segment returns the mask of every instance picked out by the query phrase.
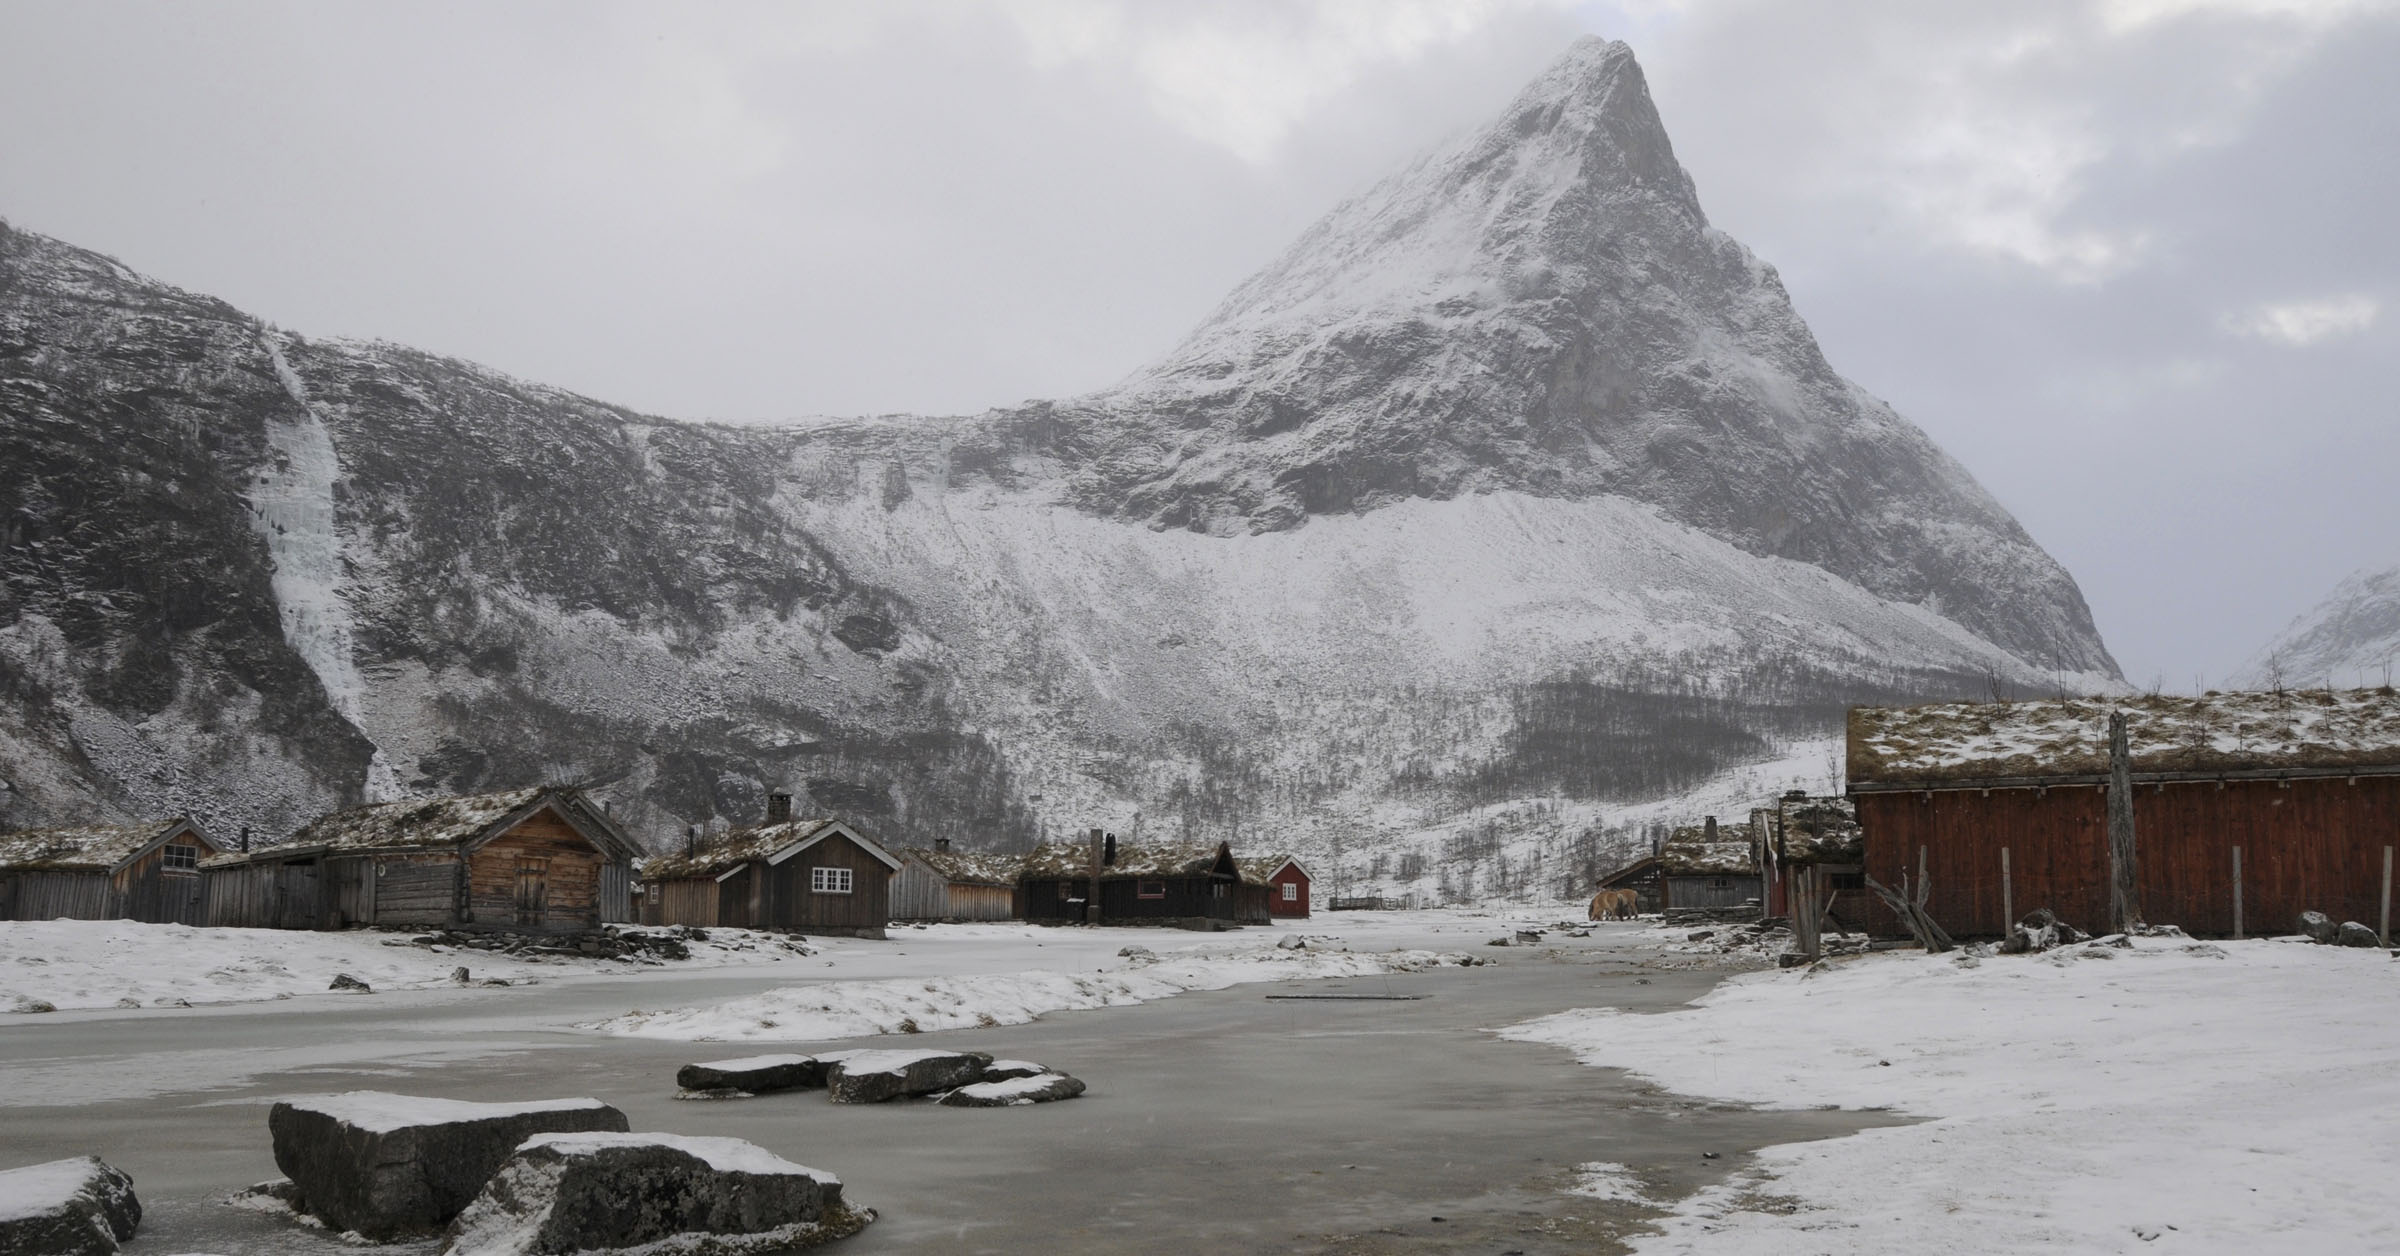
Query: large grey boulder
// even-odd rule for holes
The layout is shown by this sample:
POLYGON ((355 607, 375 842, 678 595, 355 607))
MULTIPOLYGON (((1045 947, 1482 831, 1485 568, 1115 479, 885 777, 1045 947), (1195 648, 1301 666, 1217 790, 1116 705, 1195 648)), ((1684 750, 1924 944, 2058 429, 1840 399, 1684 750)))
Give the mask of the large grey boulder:
POLYGON ((823 1087, 829 1063, 810 1055, 785 1054, 759 1056, 686 1065, 679 1069, 676 1078, 678 1086, 687 1091, 737 1091, 753 1094, 823 1087))
POLYGON ((2297 931, 2320 943, 2332 943, 2338 935, 2338 926, 2324 913, 2312 910, 2301 912, 2296 923, 2297 931))
POLYGON ((570 1253, 675 1251, 724 1256, 786 1251, 846 1237, 875 1219, 872 1211, 848 1207, 835 1176, 784 1160, 753 1144, 733 1138, 617 1133, 542 1134, 527 1140, 497 1171, 452 1227, 446 1256, 563 1256, 570 1253))
POLYGON ((2381 945, 2381 940, 2374 929, 2355 921, 2341 923, 2334 937, 2335 944, 2348 947, 2374 948, 2381 945))
POLYGON ((106 1256, 119 1250, 119 1243, 132 1238, 143 1213, 129 1176, 95 1157, 85 1155, 0 1171, 0 1256, 106 1256))
POLYGON ((947 1092, 936 1101, 942 1105, 960 1107, 994 1107, 1021 1106, 1070 1099, 1082 1094, 1087 1087, 1080 1080, 1061 1073, 1044 1073, 1031 1076, 975 1083, 947 1092))
POLYGON ((994 1058, 981 1052, 956 1052, 927 1049, 845 1051, 834 1058, 825 1080, 831 1101, 839 1103, 874 1103, 905 1096, 923 1095, 968 1085, 980 1080, 994 1058))
POLYGON ((1034 1062, 1021 1060, 995 1060, 985 1068, 979 1080, 983 1082, 1005 1081, 1054 1073, 1049 1067, 1034 1062))
POLYGON ((507 1103, 479 1103, 361 1091, 277 1102, 268 1116, 276 1162, 293 1184, 293 1207, 339 1230, 353 1231, 374 1240, 434 1232, 451 1221, 478 1193, 493 1173, 529 1137, 541 1133, 627 1130, 627 1120, 618 1109, 590 1098, 507 1103))

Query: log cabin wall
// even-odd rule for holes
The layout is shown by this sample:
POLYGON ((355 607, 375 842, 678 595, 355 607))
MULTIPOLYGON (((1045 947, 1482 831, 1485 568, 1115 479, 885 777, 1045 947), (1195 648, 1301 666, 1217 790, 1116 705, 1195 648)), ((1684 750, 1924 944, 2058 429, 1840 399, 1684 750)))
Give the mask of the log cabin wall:
POLYGON ((915 857, 903 856, 901 871, 892 877, 889 891, 892 920, 941 920, 951 918, 951 888, 949 881, 915 857))
POLYGON ((1661 879, 1663 909, 1679 909, 1741 907, 1759 898, 1760 880, 1756 873, 1697 876, 1666 876, 1661 879))
POLYGON ((112 884, 121 905, 122 918, 151 923, 203 924, 206 919, 205 899, 197 867, 168 868, 167 845, 181 845, 188 851, 206 853, 207 849, 180 839, 152 850, 115 874, 112 884))
POLYGON ((459 897, 459 859, 450 854, 419 854, 415 855, 384 855, 371 861, 372 878, 368 889, 362 894, 363 905, 371 914, 359 918, 379 925, 435 927, 456 923, 459 897))
POLYGON ((607 858, 583 835, 546 808, 478 847, 468 858, 468 904, 472 923, 486 927, 557 931, 583 930, 599 923, 600 872, 607 858))
POLYGON ((889 885, 892 875, 889 866, 839 833, 833 833, 770 869, 764 881, 763 920, 769 927, 805 932, 818 931, 879 933, 891 919, 889 885), (851 893, 817 893, 812 887, 816 868, 845 869, 851 873, 851 893))
POLYGON ((31 921, 58 919, 116 919, 122 909, 122 898, 107 873, 93 872, 28 871, 0 876, 0 919, 31 921))
POLYGON ((718 911, 719 887, 712 879, 695 877, 646 882, 644 911, 645 921, 653 924, 716 927, 721 923, 718 911))
MULTIPOLYGON (((2372 776, 2264 781, 2136 783, 2134 791, 2138 881, 2144 919, 2199 934, 2231 934, 2233 927, 2233 847, 2241 846, 2244 933, 2289 933, 2302 910, 2379 925, 2384 847, 2400 847, 2400 779, 2372 776)), ((1995 936, 2003 932, 2000 850, 2007 847, 2014 909, 2019 917, 2046 905, 2079 929, 2101 934, 2109 929, 2105 790, 2096 786, 1935 790, 1928 793, 1864 793, 1857 800, 1867 837, 1867 871, 1895 889, 1904 868, 1913 878, 1920 846, 1932 879, 1928 912, 1956 936, 1995 936)), ((1888 910, 1871 912, 1877 933, 1903 932, 1888 910)))
POLYGON ((1012 887, 975 884, 951 884, 947 890, 949 910, 946 919, 974 921, 1003 921, 1018 918, 1017 891, 1012 887))

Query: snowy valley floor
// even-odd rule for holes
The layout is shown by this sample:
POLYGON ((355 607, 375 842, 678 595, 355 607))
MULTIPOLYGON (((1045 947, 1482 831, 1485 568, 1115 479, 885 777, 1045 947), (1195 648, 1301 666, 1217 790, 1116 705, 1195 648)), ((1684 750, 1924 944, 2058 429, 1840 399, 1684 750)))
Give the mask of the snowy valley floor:
POLYGON ((1769 972, 1652 926, 1616 925, 1499 948, 1485 945, 1557 912, 1349 914, 1223 935, 991 925, 896 930, 889 942, 810 939, 804 957, 761 935, 720 934, 695 960, 662 968, 563 958, 522 965, 382 945, 383 935, 249 934, 118 925, 0 926, 0 994, 93 1009, 0 1016, 0 1167, 92 1151, 131 1171, 150 1210, 143 1249, 327 1255, 356 1249, 218 1201, 273 1172, 263 1114, 276 1096, 368 1087, 469 1100, 593 1095, 624 1108, 636 1129, 733 1136, 838 1173, 885 1218, 838 1252, 1297 1252, 1341 1256, 1450 1252, 2185 1252, 2398 1249, 2383 1113, 2400 1087, 2400 967, 2381 953, 2262 942, 1956 961, 1895 952, 1840 960, 1815 973, 1769 972), (976 1112, 917 1105, 842 1108, 805 1094, 706 1104, 674 1099, 673 1069, 692 1060, 839 1043, 915 1028, 909 1043, 986 1050, 1061 1067, 1091 1084, 1084 1098, 1041 1108, 976 1112), (531 985, 456 987, 447 972, 459 964, 531 985), (154 999, 201 989, 244 1002, 162 1008, 154 999), (369 979, 374 995, 324 993, 334 970, 369 979))
POLYGON ((1624 1069, 1673 1092, 1765 1106, 1883 1108, 1926 1120, 1842 1138, 1772 1147, 1729 1180, 1677 1200, 1649 1188, 1637 1169, 1602 1161, 1590 1167, 1586 1186, 1603 1197, 1660 1201, 1662 1233, 1636 1241, 1636 1252, 1705 1252, 1715 1256, 1955 1252, 2196 1253, 2400 1251, 2400 1191, 2390 1173, 2400 1136, 2387 1114, 2400 1109, 2400 965, 2383 951, 2314 946, 2292 940, 2209 943, 2139 938, 2128 948, 2080 945, 2044 955, 1967 958, 1898 952, 1839 959, 1819 971, 1759 972, 1731 979, 1687 1010, 1642 1017, 1605 1007, 1565 1012, 1503 1030, 1504 1037, 1569 1046, 1587 1064, 1624 1069))

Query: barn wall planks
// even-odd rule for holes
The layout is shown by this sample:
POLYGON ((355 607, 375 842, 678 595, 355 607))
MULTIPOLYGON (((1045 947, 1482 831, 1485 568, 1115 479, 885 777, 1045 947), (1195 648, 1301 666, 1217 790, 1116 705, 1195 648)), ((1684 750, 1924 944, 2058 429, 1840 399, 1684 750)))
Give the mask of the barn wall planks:
POLYGON ((6 919, 24 921, 60 919, 117 919, 123 912, 122 897, 109 876, 98 872, 29 871, 5 875, 6 889, 0 889, 0 903, 6 903, 6 919))
POLYGON ((944 920, 1006 920, 1016 917, 1015 892, 1012 887, 952 883, 916 858, 903 857, 901 871, 890 878, 890 918, 896 920, 929 921, 944 920))
POLYGON ((545 809, 482 845, 469 855, 469 906, 473 923, 489 926, 534 929, 578 929, 597 924, 602 856, 580 833, 545 809))
MULTIPOLYGON (((2242 846, 2245 914, 2251 933, 2290 931, 2299 912, 2318 909, 2339 920, 2375 921, 2381 892, 2383 847, 2400 844, 2400 779, 2334 777, 2290 781, 2178 782, 2135 785, 2138 883, 2145 920, 2204 934, 2230 934, 2233 924, 2232 846, 2242 846)), ((2108 929, 2105 790, 2094 786, 1860 794, 1856 799, 1867 838, 1867 872, 1894 889, 1904 873, 1913 878, 1922 846, 1933 886, 1927 910, 1950 931, 1963 937, 2004 933, 1999 850, 2009 847, 2015 907, 2020 916, 2044 905, 2086 932, 2108 929)), ((1876 933, 1901 932, 1888 910, 1871 913, 1876 933)))
POLYGON ((829 836, 768 870, 764 885, 763 922, 769 927, 788 929, 879 930, 891 919, 889 895, 890 868, 865 850, 838 833, 829 836), (815 868, 847 869, 851 872, 852 890, 849 894, 816 893, 812 887, 815 868))

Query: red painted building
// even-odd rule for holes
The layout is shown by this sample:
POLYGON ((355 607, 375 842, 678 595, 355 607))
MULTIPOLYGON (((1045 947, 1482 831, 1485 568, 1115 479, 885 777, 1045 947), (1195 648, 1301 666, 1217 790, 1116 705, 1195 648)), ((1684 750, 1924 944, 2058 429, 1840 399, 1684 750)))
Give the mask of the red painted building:
MULTIPOLYGON (((2287 933, 2305 909, 2383 929, 2391 851, 2400 845, 2400 692, 2382 689, 2165 696, 1855 709, 1849 725, 1849 787, 1865 842, 1864 872, 1890 887, 1921 876, 1930 881, 1929 913, 1956 937, 1992 936, 2037 907, 2093 934, 2109 931, 2108 726, 2112 712, 2126 713, 2135 833, 2135 881, 2143 920, 2205 934, 2287 933)), ((1876 911, 1873 930, 1897 935, 1902 928, 1888 911, 1876 911)))
POLYGON ((1283 854, 1242 860, 1244 880, 1265 886, 1267 893, 1267 910, 1271 918, 1305 919, 1311 915, 1311 876, 1296 859, 1283 854))

